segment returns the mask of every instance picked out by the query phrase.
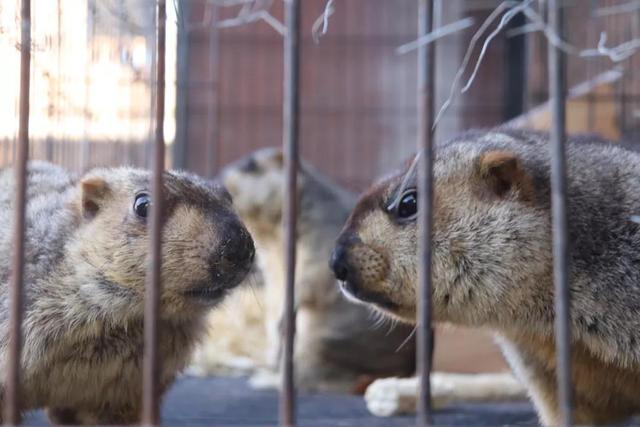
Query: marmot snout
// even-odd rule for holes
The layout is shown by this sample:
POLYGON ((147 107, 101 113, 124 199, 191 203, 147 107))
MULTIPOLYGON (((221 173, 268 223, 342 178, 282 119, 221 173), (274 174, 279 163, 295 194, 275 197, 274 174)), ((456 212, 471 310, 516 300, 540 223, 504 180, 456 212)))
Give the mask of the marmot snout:
MULTIPOLYGON (((149 262, 149 239, 148 224, 151 203, 149 172, 127 168, 93 170, 78 180, 57 166, 36 162, 29 165, 25 279, 26 303, 23 322, 24 344, 22 365, 23 379, 22 409, 47 407, 53 423, 131 424, 138 420, 141 400, 141 373, 145 279, 149 262)), ((251 268, 254 252, 252 239, 232 209, 230 195, 195 176, 180 172, 166 172, 164 178, 166 199, 162 239, 162 279, 160 326, 161 387, 164 391, 187 362, 191 349, 200 335, 205 313, 231 289, 240 283, 251 268)), ((10 275, 11 225, 13 214, 13 170, 3 170, 0 176, 0 255, 0 307, 8 307, 7 281, 10 275)), ((7 347, 7 315, 0 313, 0 361, 5 364, 7 347)))

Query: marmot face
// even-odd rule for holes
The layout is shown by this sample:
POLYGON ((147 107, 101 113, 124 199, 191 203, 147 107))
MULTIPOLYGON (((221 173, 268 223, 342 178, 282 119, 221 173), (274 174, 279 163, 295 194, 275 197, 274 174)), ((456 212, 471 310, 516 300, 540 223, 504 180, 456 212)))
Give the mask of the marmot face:
MULTIPOLYGON (((208 308, 220 300, 231 289, 242 281, 252 266, 254 249, 251 237, 232 209, 230 196, 221 188, 217 188, 192 175, 178 172, 166 172, 164 176, 165 196, 162 254, 162 287, 161 302, 164 315, 192 315, 193 310, 208 308)), ((88 294, 93 294, 104 304, 123 305, 142 310, 146 274, 149 264, 149 224, 152 200, 150 193, 151 173, 139 170, 122 168, 92 171, 81 179, 77 207, 80 211, 81 223, 70 251, 75 252, 86 265, 76 267, 86 269, 89 276, 97 277, 97 289, 89 290, 88 294)))
MULTIPOLYGON (((434 169, 433 250, 433 307, 436 320, 449 321, 465 324, 491 323, 496 315, 495 303, 512 307, 530 282, 549 272, 550 251, 549 211, 535 203, 533 181, 515 152, 491 148, 469 141, 459 141, 438 148, 434 169)), ((371 304, 380 310, 403 321, 414 323, 416 313, 417 245, 416 226, 417 200, 415 171, 402 189, 408 169, 379 182, 362 195, 339 237, 330 263, 345 294, 355 300, 371 304)))
POLYGON ((239 214, 248 224, 250 228, 254 225, 264 227, 265 223, 269 223, 279 227, 282 211, 284 176, 282 151, 276 148, 266 148, 257 151, 225 167, 221 174, 223 183, 233 197, 233 203, 239 214))

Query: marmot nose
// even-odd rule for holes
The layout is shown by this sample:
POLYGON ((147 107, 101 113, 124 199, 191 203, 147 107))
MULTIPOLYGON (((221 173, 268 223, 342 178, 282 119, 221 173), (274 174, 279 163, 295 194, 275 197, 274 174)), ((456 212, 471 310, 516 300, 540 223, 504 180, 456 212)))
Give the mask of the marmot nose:
POLYGON ((233 234, 234 236, 224 247, 221 255, 224 260, 240 266, 241 265, 251 264, 253 262, 255 254, 255 250, 252 238, 244 228, 238 228, 233 234))
POLYGON ((228 286, 234 286, 240 283, 248 273, 252 267, 255 255, 255 250, 253 241, 251 237, 244 227, 240 225, 226 225, 225 232, 229 239, 211 256, 211 266, 214 277, 221 279, 228 286))
POLYGON ((346 281, 348 277, 349 270, 347 262, 346 251, 343 245, 338 245, 334 250, 331 257, 330 262, 330 267, 333 271, 337 279, 341 281, 346 281))

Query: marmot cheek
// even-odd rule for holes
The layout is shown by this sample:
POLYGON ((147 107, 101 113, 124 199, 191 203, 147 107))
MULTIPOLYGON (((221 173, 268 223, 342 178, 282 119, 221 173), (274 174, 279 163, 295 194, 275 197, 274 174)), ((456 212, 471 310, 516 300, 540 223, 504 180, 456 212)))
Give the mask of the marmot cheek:
POLYGON ((363 284, 380 282, 385 279, 388 271, 388 264, 384 256, 374 249, 366 245, 358 245, 350 251, 349 257, 351 262, 357 269, 361 280, 363 284))

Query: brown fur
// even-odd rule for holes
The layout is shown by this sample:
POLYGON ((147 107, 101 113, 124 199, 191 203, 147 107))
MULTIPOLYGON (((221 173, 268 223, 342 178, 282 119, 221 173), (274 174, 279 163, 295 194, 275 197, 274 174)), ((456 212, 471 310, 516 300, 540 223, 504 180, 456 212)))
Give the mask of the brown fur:
MULTIPOLYGON (((435 320, 473 327, 492 328, 515 374, 526 385, 543 425, 557 425, 559 421, 556 392, 553 288, 548 138, 545 134, 502 129, 486 132, 471 132, 436 148, 432 248, 433 312, 435 320)), ((639 335, 640 309, 640 228, 629 219, 640 210, 637 186, 640 181, 640 156, 599 142, 570 140, 567 146, 568 158, 569 234, 572 243, 571 266, 572 360, 575 422, 582 424, 616 422, 640 411, 640 361, 639 335)), ((334 271, 343 281, 342 290, 356 300, 371 305, 401 321, 415 323, 416 309, 417 242, 415 217, 402 218, 395 202, 398 198, 406 170, 379 183, 362 196, 342 232, 334 253, 334 271)), ((412 175, 405 191, 415 190, 416 178, 412 175)))
MULTIPOLYGON (((79 180, 56 166, 36 162, 29 166, 25 279, 25 309, 23 322, 22 381, 21 409, 25 410, 46 407, 53 423, 111 424, 136 423, 140 417, 144 295, 146 271, 149 264, 147 218, 137 214, 133 208, 135 198, 148 191, 151 176, 148 172, 127 168, 94 170, 79 180)), ((163 233, 160 309, 160 389, 165 391, 188 360, 191 349, 201 334, 204 316, 228 291, 239 283, 249 270, 253 257, 253 241, 232 210, 229 195, 192 175, 168 171, 164 176, 166 204, 163 233)), ((6 364, 8 332, 8 281, 10 274, 12 199, 5 196, 13 193, 13 170, 0 171, 0 187, 5 198, 0 197, 0 319, 0 365, 6 364)), ((0 377, 0 391, 4 378, 4 368, 0 377)))

